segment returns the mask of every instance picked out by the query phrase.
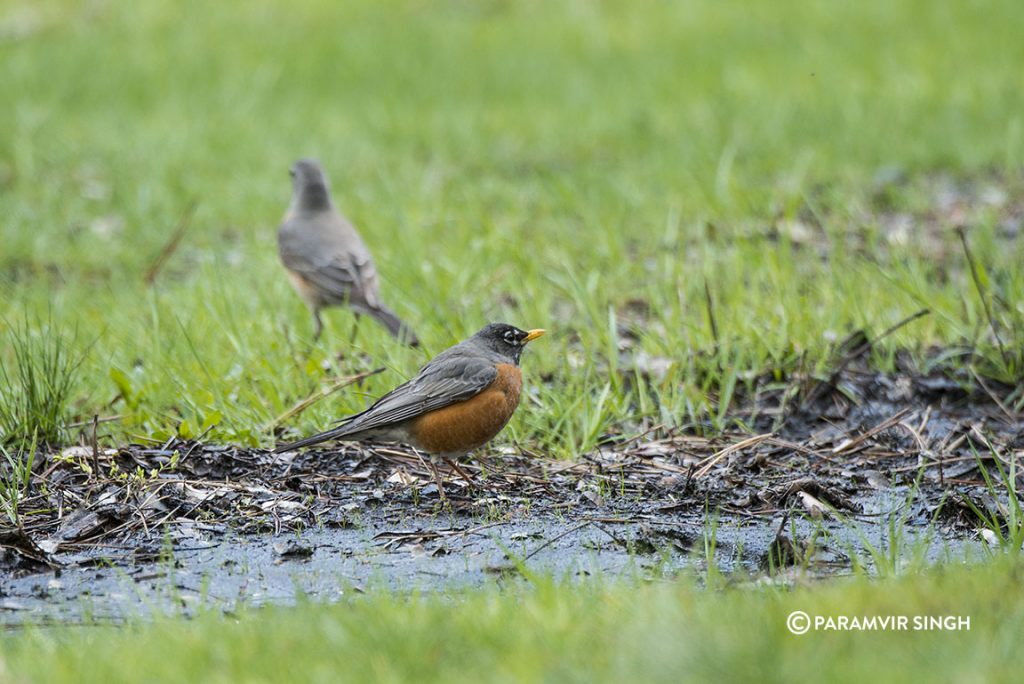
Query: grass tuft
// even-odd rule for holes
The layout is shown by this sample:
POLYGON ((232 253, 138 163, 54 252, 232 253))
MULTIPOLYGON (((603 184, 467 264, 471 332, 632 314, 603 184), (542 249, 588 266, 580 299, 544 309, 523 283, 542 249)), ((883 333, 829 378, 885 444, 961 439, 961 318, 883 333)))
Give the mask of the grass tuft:
POLYGON ((52 321, 31 329, 27 323, 11 324, 5 321, 8 355, 0 354, 0 444, 17 447, 35 444, 59 445, 63 442, 71 416, 70 401, 77 384, 85 353, 78 350, 76 334, 68 335, 57 329, 52 321))
POLYGON ((28 492, 37 450, 34 439, 27 449, 12 452, 0 445, 0 451, 3 455, 6 463, 0 462, 0 508, 14 527, 20 527, 19 505, 28 492))
POLYGON ((997 449, 990 442, 988 445, 997 473, 994 477, 982 461, 980 455, 975 451, 975 456, 987 490, 995 504, 994 510, 980 510, 969 498, 964 500, 982 524, 981 533, 991 546, 998 548, 1001 552, 1017 558, 1024 554, 1024 510, 1019 495, 1017 464, 1015 457, 1009 458, 1006 467, 997 449), (1000 499, 1004 493, 1006 498, 1005 505, 1000 499))

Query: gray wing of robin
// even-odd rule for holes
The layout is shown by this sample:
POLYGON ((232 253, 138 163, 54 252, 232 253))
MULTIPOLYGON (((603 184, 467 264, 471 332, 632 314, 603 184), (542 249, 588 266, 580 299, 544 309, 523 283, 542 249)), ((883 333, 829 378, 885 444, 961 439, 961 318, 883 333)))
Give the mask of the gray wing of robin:
POLYGON ((351 255, 351 264, 357 272, 360 285, 360 292, 367 305, 374 309, 379 308, 381 304, 378 293, 378 286, 376 269, 373 261, 366 249, 351 255))
POLYGON ((436 410, 473 397, 491 385, 499 373, 492 361, 458 355, 454 357, 438 358, 423 368, 416 377, 385 395, 364 412, 343 420, 341 427, 337 428, 347 434, 391 426, 409 420, 429 411, 436 410))
POLYGON ((350 246, 339 234, 291 230, 287 222, 279 233, 279 251, 283 264, 289 269, 298 273, 325 297, 341 303, 351 299, 358 303, 365 300, 372 306, 376 306, 376 271, 371 257, 359 239, 349 240, 350 246))

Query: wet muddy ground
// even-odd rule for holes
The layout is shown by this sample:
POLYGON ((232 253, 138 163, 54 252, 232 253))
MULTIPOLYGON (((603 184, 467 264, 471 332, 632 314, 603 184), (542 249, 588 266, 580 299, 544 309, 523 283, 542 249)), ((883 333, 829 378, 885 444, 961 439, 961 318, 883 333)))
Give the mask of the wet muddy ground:
POLYGON ((427 466, 412 452, 397 445, 341 445, 331 449, 274 455, 265 451, 191 442, 104 449, 80 446, 36 458, 29 493, 19 502, 19 525, 0 525, 0 620, 8 624, 121 618, 157 610, 234 609, 238 604, 289 603, 302 594, 323 601, 376 587, 431 590, 510 581, 538 572, 569 578, 599 575, 652 577, 705 568, 709 562, 738 578, 800 567, 817 574, 842 573, 873 563, 871 549, 897 548, 899 554, 946 561, 980 553, 993 535, 982 533, 985 516, 999 524, 1006 516, 1006 481, 998 473, 1024 454, 1024 421, 1014 407, 1016 388, 977 383, 960 371, 922 373, 905 359, 898 373, 879 375, 852 358, 829 378, 759 384, 741 415, 749 430, 710 437, 656 425, 630 437, 609 436, 601 448, 572 462, 547 460, 521 451, 489 455, 465 465, 473 484, 445 471, 448 503, 443 506, 427 466))

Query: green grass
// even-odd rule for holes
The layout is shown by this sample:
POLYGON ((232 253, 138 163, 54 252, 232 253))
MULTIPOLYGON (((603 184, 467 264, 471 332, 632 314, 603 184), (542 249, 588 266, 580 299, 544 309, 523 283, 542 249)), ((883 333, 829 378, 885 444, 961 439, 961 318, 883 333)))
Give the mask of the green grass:
MULTIPOLYGON (((3 331, 48 306, 60 327, 96 339, 75 388, 75 418, 122 415, 100 429, 105 441, 209 432, 209 439, 268 444, 272 419, 340 374, 386 365, 389 371, 310 409, 293 423, 303 433, 322 426, 404 379, 431 355, 494 319, 552 329, 524 358, 531 396, 502 439, 524 440, 559 457, 587 451, 602 434, 656 422, 728 424, 730 399, 754 373, 821 366, 834 339, 861 327, 877 333, 925 305, 934 312, 888 338, 876 361, 884 365, 892 348, 976 343, 992 376, 1019 380, 1020 360, 999 355, 951 223, 934 208, 931 174, 997 181, 1016 203, 1024 196, 1024 7, 1018 2, 764 2, 395 2, 89 2, 5 2, 0 5, 0 297, 3 331), (355 221, 376 254, 386 297, 426 343, 421 351, 403 350, 371 323, 361 326, 354 351, 346 347, 352 316, 332 311, 325 339, 307 355, 312 324, 277 263, 274 232, 289 198, 288 164, 309 153, 325 162, 338 204, 355 221), (615 320, 633 321, 644 352, 675 361, 664 379, 634 382, 619 364, 615 320), (198 204, 182 243, 149 287, 145 277, 192 201, 198 204), (907 241, 888 242, 877 218, 882 208, 917 216, 907 241), (879 169, 896 167, 912 180, 879 193, 875 181, 879 169), (719 336, 714 337, 704 298, 707 282, 719 336), (635 301, 646 302, 648 317, 630 316, 635 301)), ((968 206, 969 239, 986 291, 1007 326, 1020 322, 1022 242, 999 238, 996 209, 968 206)), ((1020 325, 1001 331, 1008 348, 1020 350, 1020 325)))
POLYGON ((36 454, 36 444, 32 443, 22 452, 12 454, 0 444, 0 453, 5 459, 0 462, 0 466, 6 466, 0 476, 0 508, 10 524, 18 528, 21 524, 21 519, 19 511, 19 504, 26 495, 29 489, 32 471, 36 454))
MULTIPOLYGON (((269 445, 273 419, 339 377, 385 365, 389 370, 316 404, 291 423, 305 434, 407 378, 426 358, 494 319, 552 331, 524 356, 530 396, 500 441, 518 440, 556 456, 577 456, 611 430, 634 432, 651 423, 729 425, 731 403, 757 373, 823 368, 836 340, 861 327, 876 334, 924 306, 933 312, 887 338, 873 360, 885 368, 894 349, 956 344, 977 349, 977 372, 1018 385, 1024 372, 1024 247, 998 224, 1024 204, 1024 5, 1015 0, 960 3, 798 0, 758 3, 532 0, 229 2, 0 1, 0 443, 6 443, 0 499, 9 515, 32 471, 30 441, 74 441, 72 425, 100 414, 102 442, 201 435, 217 440, 269 445), (338 201, 375 251, 386 298, 425 342, 419 351, 399 347, 379 328, 366 323, 349 349, 350 314, 330 312, 326 337, 310 350, 311 322, 276 261, 275 231, 289 198, 288 165, 304 154, 322 159, 338 201), (619 353, 622 323, 637 335, 636 350, 673 362, 664 378, 633 377, 619 353), (942 178, 1005 191, 1006 203, 943 204, 942 178), (196 208, 179 247, 148 286, 148 274, 194 201, 196 208), (911 217, 906 233, 894 236, 886 222, 894 213, 911 217), (965 223, 974 272, 953 228, 965 223)), ((699 590, 689 583, 488 589, 455 596, 397 597, 375 593, 333 606, 300 606, 111 628, 41 629, 2 637, 0 681, 185 680, 254 681, 363 679, 896 681, 936 679, 999 681, 1019 678, 1020 566, 1000 558, 983 567, 950 566, 918 575, 884 548, 870 551, 893 578, 844 580, 823 588, 699 590), (967 614, 971 632, 789 635, 784 620, 794 608, 818 614, 967 614)), ((1002 549, 1019 555, 1022 515, 1012 503, 1003 517, 986 520, 1002 549)))
POLYGON ((10 359, 0 356, 0 443, 23 447, 39 443, 58 445, 66 438, 71 420, 71 394, 76 385, 84 353, 76 348, 78 343, 75 337, 68 337, 51 322, 44 325, 37 323, 35 331, 26 324, 22 327, 8 325, 5 336, 9 343, 10 359))
POLYGON ((856 578, 821 587, 703 590, 688 582, 646 585, 586 584, 568 592, 559 582, 540 581, 536 587, 476 590, 456 596, 398 596, 382 592, 349 598, 334 606, 301 605, 297 608, 247 609, 231 617, 209 614, 192 621, 163 620, 126 626, 34 629, 0 638, 0 678, 23 682, 190 681, 231 682, 324 681, 645 681, 888 682, 917 681, 1018 681, 1020 665, 1019 638, 1024 626, 1024 604, 1020 599, 1021 565, 1002 561, 983 566, 953 566, 879 583, 856 578), (913 616, 969 616, 969 631, 812 631, 800 636, 787 632, 786 617, 797 609, 819 617, 856 617, 913 616))

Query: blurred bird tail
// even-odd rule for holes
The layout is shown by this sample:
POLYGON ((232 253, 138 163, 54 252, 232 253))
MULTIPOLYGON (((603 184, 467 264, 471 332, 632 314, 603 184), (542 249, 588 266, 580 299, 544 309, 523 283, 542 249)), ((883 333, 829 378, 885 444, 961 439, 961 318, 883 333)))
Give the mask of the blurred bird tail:
POLYGON ((414 347, 419 345, 419 340, 411 328, 407 325, 391 311, 385 307, 381 306, 382 307, 370 309, 366 312, 372 316, 383 325, 385 326, 392 336, 414 347))

